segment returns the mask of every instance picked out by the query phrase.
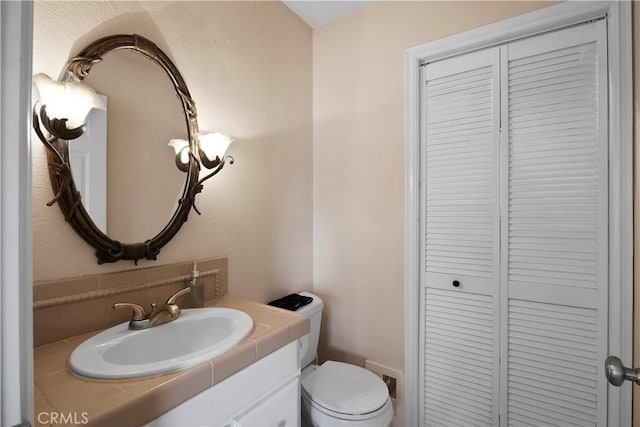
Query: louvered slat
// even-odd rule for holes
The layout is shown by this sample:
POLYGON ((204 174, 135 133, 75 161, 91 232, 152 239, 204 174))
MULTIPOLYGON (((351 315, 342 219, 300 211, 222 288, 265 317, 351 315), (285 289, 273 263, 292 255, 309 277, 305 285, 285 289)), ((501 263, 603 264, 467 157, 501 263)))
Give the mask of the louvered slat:
POLYGON ((493 154, 494 130, 494 96, 493 67, 489 65, 452 75, 427 80, 425 92, 425 139, 426 163, 425 238, 426 252, 425 265, 427 273, 454 274, 487 278, 494 278, 494 240, 495 232, 493 228, 495 195, 493 154), (472 255, 466 249, 466 245, 475 248, 472 255), (465 220, 471 213, 473 220, 465 220))
POLYGON ((491 296, 428 288, 425 293, 425 421, 426 425, 493 425, 493 390, 496 373, 494 367, 494 339, 493 322, 494 310, 493 300, 491 296))

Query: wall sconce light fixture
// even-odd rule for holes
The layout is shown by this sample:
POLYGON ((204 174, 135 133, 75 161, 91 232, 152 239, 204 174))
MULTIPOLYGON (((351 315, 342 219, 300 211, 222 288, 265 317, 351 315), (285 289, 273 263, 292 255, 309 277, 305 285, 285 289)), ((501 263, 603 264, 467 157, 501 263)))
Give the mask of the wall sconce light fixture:
MULTIPOLYGON (((188 141, 180 139, 174 139, 170 140, 169 145, 174 149, 176 157, 175 162, 180 171, 187 172, 189 168, 189 158, 193 158, 198 166, 201 171, 201 165, 212 171, 199 180, 197 184, 194 188, 194 195, 202 191, 204 181, 212 177, 221 171, 227 161, 231 164, 235 163, 233 157, 225 154, 233 139, 230 135, 224 132, 215 132, 213 133, 199 133, 196 135, 195 150, 191 150, 188 141)), ((194 201, 193 209, 199 214, 201 213, 196 206, 194 201)))
MULTIPOLYGON (((93 89, 87 85, 77 81, 60 82, 54 81, 45 74, 41 73, 33 76, 34 92, 36 104, 40 104, 40 115, 43 124, 48 132, 56 136, 56 132, 82 134, 85 121, 92 108, 105 109, 104 104, 93 89)), ((64 138, 61 134, 57 137, 64 138)))
POLYGON ((55 156, 57 161, 49 164, 55 167, 55 173, 59 178, 62 184, 59 190, 52 200, 46 204, 50 206, 57 202, 72 179, 68 158, 64 157, 58 149, 57 141, 62 140, 68 141, 76 139, 84 133, 86 119, 91 109, 105 109, 105 105, 92 88, 87 85, 77 81, 59 82, 53 80, 45 74, 40 73, 33 77, 33 95, 34 99, 33 112, 33 127, 39 139, 48 148, 50 153, 55 156))

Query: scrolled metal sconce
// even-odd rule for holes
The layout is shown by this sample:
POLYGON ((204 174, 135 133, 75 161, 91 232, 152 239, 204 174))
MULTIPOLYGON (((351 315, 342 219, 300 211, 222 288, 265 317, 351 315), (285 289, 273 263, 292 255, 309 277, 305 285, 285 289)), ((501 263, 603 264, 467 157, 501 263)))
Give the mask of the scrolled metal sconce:
POLYGON ((195 105, 183 78, 169 57, 151 41, 139 35, 115 35, 102 38, 90 44, 67 63, 58 83, 41 74, 34 76, 35 95, 37 99, 33 106, 33 127, 37 136, 47 149, 49 171, 54 197, 47 205, 57 204, 72 227, 86 242, 95 248, 99 264, 121 260, 155 259, 160 251, 175 235, 187 220, 191 207, 200 215, 199 211, 195 206, 195 197, 202 191, 204 182, 219 172, 227 161, 232 164, 233 158, 224 154, 232 140, 227 134, 219 133, 209 142, 210 135, 199 135, 195 105), (183 108, 187 129, 188 140, 172 140, 170 144, 176 152, 176 165, 186 176, 184 188, 176 210, 168 223, 156 236, 139 243, 125 243, 112 239, 97 227, 82 203, 81 196, 74 182, 69 161, 69 143, 83 134, 85 130, 84 125, 87 115, 92 108, 105 108, 95 91, 82 82, 94 64, 101 62, 106 54, 121 49, 129 49, 143 55, 161 67, 169 77, 183 108), (202 167, 213 170, 200 180, 199 174, 202 167))
MULTIPOLYGON (((204 182, 212 177, 222 170, 227 160, 230 164, 234 164, 234 157, 225 154, 233 139, 230 135, 224 132, 213 132, 215 133, 199 134, 196 137, 196 150, 192 151, 188 142, 184 140, 176 139, 171 140, 169 145, 174 148, 176 156, 176 164, 177 168, 185 173, 188 169, 188 161, 189 157, 194 158, 199 169, 203 166, 212 171, 204 177, 200 179, 194 187, 194 196, 202 191, 204 182)), ((198 214, 201 214, 195 204, 195 199, 193 207, 198 214)))
MULTIPOLYGON (((84 132, 84 124, 89 111, 93 108, 105 109, 104 105, 93 89, 79 82, 56 82, 44 74, 38 74, 33 77, 35 101, 33 107, 33 127, 38 137, 54 157, 53 161, 50 160, 49 165, 52 173, 56 175, 60 184, 53 199, 47 203, 49 207, 59 201, 65 191, 70 187, 72 180, 71 170, 67 156, 62 155, 58 141, 63 140, 69 141, 79 138, 84 132), (51 118, 46 111, 48 107, 55 116, 51 118), (76 101, 70 104, 70 99, 74 99, 76 101)), ((80 201, 80 195, 76 194, 77 200, 80 201)))

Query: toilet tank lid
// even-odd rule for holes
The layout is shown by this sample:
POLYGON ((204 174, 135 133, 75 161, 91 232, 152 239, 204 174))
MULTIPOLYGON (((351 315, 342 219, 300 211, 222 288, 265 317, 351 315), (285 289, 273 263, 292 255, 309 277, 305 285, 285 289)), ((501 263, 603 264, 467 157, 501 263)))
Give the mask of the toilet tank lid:
POLYGON ((303 296, 307 296, 313 298, 313 301, 310 303, 297 309, 294 313, 309 317, 323 309, 323 302, 321 298, 314 294, 307 292, 299 292, 298 294, 303 296))

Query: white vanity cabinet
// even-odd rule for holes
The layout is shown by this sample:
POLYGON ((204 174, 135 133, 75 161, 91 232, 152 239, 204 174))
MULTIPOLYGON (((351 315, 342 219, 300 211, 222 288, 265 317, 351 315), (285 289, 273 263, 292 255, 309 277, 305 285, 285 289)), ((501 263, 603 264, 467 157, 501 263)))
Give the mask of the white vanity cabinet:
POLYGON ((200 426, 267 426, 280 427, 300 425, 300 394, 299 387, 300 367, 298 339, 245 368, 205 391, 186 401, 148 424, 149 427, 200 426))

